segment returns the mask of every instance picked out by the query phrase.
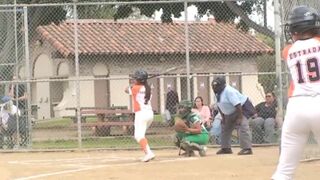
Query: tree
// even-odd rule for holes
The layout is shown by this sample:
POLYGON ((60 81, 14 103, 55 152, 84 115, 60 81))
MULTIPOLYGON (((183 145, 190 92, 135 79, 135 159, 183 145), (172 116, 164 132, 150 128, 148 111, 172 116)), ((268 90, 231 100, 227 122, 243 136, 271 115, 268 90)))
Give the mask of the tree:
MULTIPOLYGON (((268 55, 263 55, 258 57, 257 59, 257 63, 258 71, 259 72, 269 73, 276 72, 275 55, 271 55, 267 54, 268 55)), ((274 92, 275 88, 275 87, 277 84, 276 74, 259 74, 258 77, 258 82, 263 86, 264 92, 274 92)), ((258 34, 257 37, 257 38, 261 40, 268 45, 273 48, 274 48, 275 44, 273 39, 262 34, 258 34)))
MULTIPOLYGON (((6 8, 0 9, 7 12, 0 13, 0 64, 18 64, 24 59, 23 56, 24 32, 22 31, 23 27, 23 13, 21 8, 17 8, 16 21, 17 19, 16 28, 17 28, 16 35, 14 29, 15 29, 14 18, 14 8, 6 8), (15 49, 19 48, 17 57, 15 54, 15 49), (15 38, 17 42, 18 47, 15 47, 15 38)), ((72 11, 72 7, 57 6, 43 7, 28 7, 28 22, 29 40, 32 40, 35 34, 35 31, 38 26, 45 25, 52 23, 58 24, 66 19, 68 13, 72 11)), ((110 6, 105 6, 101 5, 99 6, 78 6, 79 18, 105 18, 112 19, 114 13, 114 9, 110 6)), ((0 67, 0 76, 2 80, 10 80, 15 70, 15 65, 4 65, 0 67)), ((28 4, 51 3, 65 3, 72 2, 72 0, 17 0, 17 4, 28 4)), ((0 4, 12 4, 13 0, 1 2, 0 4)))
MULTIPOLYGON (((6 64, 11 63, 11 65, 6 65, 0 66, 0 75, 2 80, 10 80, 15 69, 13 64, 18 64, 22 61, 23 57, 23 43, 24 39, 23 32, 23 11, 21 8, 17 8, 16 19, 17 24, 13 23, 15 20, 14 8, 1 8, 2 12, 0 14, 0 35, 1 39, 0 44, 0 64, 6 64), (15 24, 17 30, 15 33, 15 24), (17 46, 14 44, 17 40, 17 46), (16 55, 16 48, 18 53, 16 55)), ((28 7, 28 18, 30 21, 28 22, 30 38, 34 36, 36 27, 41 25, 45 25, 51 23, 58 23, 65 19, 66 11, 61 7, 28 7)), ((42 2, 39 0, 17 0, 17 3, 37 3, 42 2)), ((9 3, 8 1, 1 3, 9 3)))
MULTIPOLYGON (((191 3, 187 5, 194 5, 198 8, 198 12, 200 16, 206 15, 208 13, 214 16, 217 22, 234 22, 235 19, 239 17, 241 18, 241 22, 239 23, 239 27, 245 30, 249 30, 249 27, 254 29, 258 32, 274 39, 274 32, 267 28, 266 26, 260 25, 250 19, 249 16, 254 10, 261 12, 265 9, 261 6, 265 5, 264 0, 258 0, 256 1, 244 1, 240 3, 231 1, 219 2, 207 2, 191 3)), ((114 17, 115 20, 123 18, 127 18, 132 12, 132 8, 135 7, 139 8, 142 14, 149 17, 153 15, 155 11, 162 9, 163 13, 161 17, 162 22, 172 22, 172 15, 177 18, 181 16, 181 12, 184 11, 184 4, 180 2, 181 3, 153 4, 146 4, 126 5, 122 5, 117 8, 117 11, 114 17)), ((129 1, 131 0, 124 0, 129 1)), ((141 0, 146 1, 148 0, 141 0)), ((153 1, 159 1, 155 0, 153 1)))
MULTIPOLYGON (((250 19, 249 16, 253 10, 261 11, 265 0, 253 1, 233 2, 229 1, 221 2, 195 2, 187 4, 189 5, 195 5, 198 9, 200 17, 208 13, 214 16, 217 22, 234 22, 235 18, 241 17, 239 28, 246 30, 250 27, 254 29, 258 32, 274 39, 274 33, 266 27, 259 25, 250 19)), ((172 22, 172 16, 178 18, 184 10, 184 4, 180 2, 178 3, 168 3, 146 4, 115 5, 111 6, 101 5, 93 6, 78 6, 78 14, 79 18, 112 18, 115 20, 129 17, 137 9, 139 9, 141 14, 151 18, 155 11, 162 9, 163 13, 161 17, 162 22, 167 23, 172 22)), ((52 23, 56 23, 57 24, 65 20, 68 14, 72 14, 72 8, 60 6, 52 6, 48 7, 28 7, 29 31, 30 41, 35 34, 35 31, 38 26, 45 25, 52 23)), ((11 15, 0 13, 0 63, 11 62, 15 62, 15 40, 14 24, 12 23, 14 19, 12 12, 13 8, 3 8, 6 10, 11 10, 11 15)), ((74 1, 72 0, 16 0, 16 4, 28 4, 51 3, 69 3, 74 1)), ((17 26, 18 30, 23 28, 23 13, 17 13, 17 22, 21 22, 17 26)), ((18 31, 17 36, 18 44, 23 44, 23 35, 21 31, 18 31)), ((0 4, 12 4, 13 0, 7 0, 5 1, 1 1, 0 4)), ((0 68, 0 75, 7 73, 0 68)), ((111 0, 114 1, 132 1, 130 0, 111 0)), ((78 0, 79 2, 88 0, 78 0)), ((17 60, 21 61, 22 57, 17 60)), ((148 0, 140 0, 143 1, 150 1, 148 0)), ((155 2, 160 0, 154 0, 155 2)))

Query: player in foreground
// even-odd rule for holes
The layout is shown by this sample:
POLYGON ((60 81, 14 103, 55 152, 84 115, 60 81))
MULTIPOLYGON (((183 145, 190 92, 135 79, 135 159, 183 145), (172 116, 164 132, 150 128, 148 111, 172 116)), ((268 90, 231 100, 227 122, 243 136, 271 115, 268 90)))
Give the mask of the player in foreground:
POLYGON ((293 86, 292 90, 289 94, 289 100, 287 106, 281 137, 281 151, 278 165, 276 170, 272 177, 273 180, 291 180, 302 154, 310 132, 312 131, 319 145, 320 139, 320 113, 319 109, 320 99, 320 42, 319 27, 320 19, 319 15, 315 9, 304 6, 298 6, 293 9, 289 15, 288 21, 285 26, 285 32, 292 40, 293 44, 286 47, 283 51, 283 57, 287 64, 291 74, 293 86))
MULTIPOLYGON (((181 151, 181 149, 186 151, 182 154, 188 157, 193 156, 195 156, 194 151, 198 151, 200 156, 205 156, 206 154, 206 149, 205 145, 207 144, 209 140, 209 136, 207 131, 203 125, 201 125, 201 121, 200 116, 196 114, 191 111, 193 104, 191 101, 187 100, 183 100, 179 103, 177 111, 177 115, 175 118, 175 131, 177 132, 175 145, 179 147, 181 151)), ((180 151, 179 154, 180 156, 180 151)))
POLYGON ((147 162, 155 158, 154 154, 151 150, 145 135, 147 129, 151 124, 152 123, 154 114, 151 105, 151 89, 147 82, 148 76, 147 72, 143 70, 137 70, 134 75, 134 84, 126 89, 125 92, 130 94, 131 96, 132 94, 133 108, 135 113, 134 128, 134 136, 136 140, 140 145, 145 154, 145 156, 140 161, 147 162))

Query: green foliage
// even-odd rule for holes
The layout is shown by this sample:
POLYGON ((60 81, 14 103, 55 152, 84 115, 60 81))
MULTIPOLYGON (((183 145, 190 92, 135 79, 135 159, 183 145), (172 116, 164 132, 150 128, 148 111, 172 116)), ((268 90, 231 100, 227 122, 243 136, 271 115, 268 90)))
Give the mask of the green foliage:
MULTIPOLYGON (((275 55, 262 55, 257 58, 258 72, 269 73, 273 73, 271 74, 260 74, 258 77, 258 81, 263 87, 265 92, 270 92, 270 91, 274 92, 275 89, 274 89, 277 84, 276 76, 275 71, 276 73, 275 55)), ((259 39, 265 43, 269 46, 273 48, 275 47, 275 43, 274 40, 269 37, 266 36, 261 34, 258 34, 257 37, 259 39)))
POLYGON ((79 20, 80 19, 113 19, 114 16, 116 12, 116 9, 109 5, 87 5, 85 6, 79 6, 77 7, 79 20))
POLYGON ((275 43, 274 39, 271 38, 262 34, 257 34, 256 37, 272 48, 274 49, 275 47, 275 43))

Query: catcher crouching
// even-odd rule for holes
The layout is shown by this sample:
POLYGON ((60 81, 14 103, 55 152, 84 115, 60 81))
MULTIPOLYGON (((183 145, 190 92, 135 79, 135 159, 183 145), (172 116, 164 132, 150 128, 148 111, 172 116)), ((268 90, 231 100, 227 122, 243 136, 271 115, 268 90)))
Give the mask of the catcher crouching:
POLYGON ((200 116, 195 113, 194 114, 191 110, 193 106, 192 102, 188 100, 183 100, 179 103, 177 111, 177 115, 175 118, 175 123, 174 127, 176 132, 176 136, 175 145, 180 148, 179 152, 179 156, 182 149, 185 152, 181 155, 184 155, 188 157, 193 156, 195 155, 194 151, 198 151, 200 156, 205 156, 206 154, 206 149, 205 145, 209 143, 209 137, 208 133, 206 129, 202 124, 201 126, 200 116))

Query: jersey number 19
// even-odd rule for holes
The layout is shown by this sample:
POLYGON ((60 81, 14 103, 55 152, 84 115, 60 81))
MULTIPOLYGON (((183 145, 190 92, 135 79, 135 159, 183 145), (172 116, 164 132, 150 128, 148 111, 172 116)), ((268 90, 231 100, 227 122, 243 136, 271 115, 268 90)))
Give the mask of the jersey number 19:
MULTIPOLYGON (((319 68, 318 59, 314 57, 314 58, 307 59, 306 64, 306 71, 308 75, 308 81, 311 82, 319 81, 320 79, 320 75, 319 68)), ((297 61, 296 66, 297 71, 298 75, 298 83, 305 83, 305 79, 302 77, 304 77, 302 73, 301 65, 300 61, 297 61)))

